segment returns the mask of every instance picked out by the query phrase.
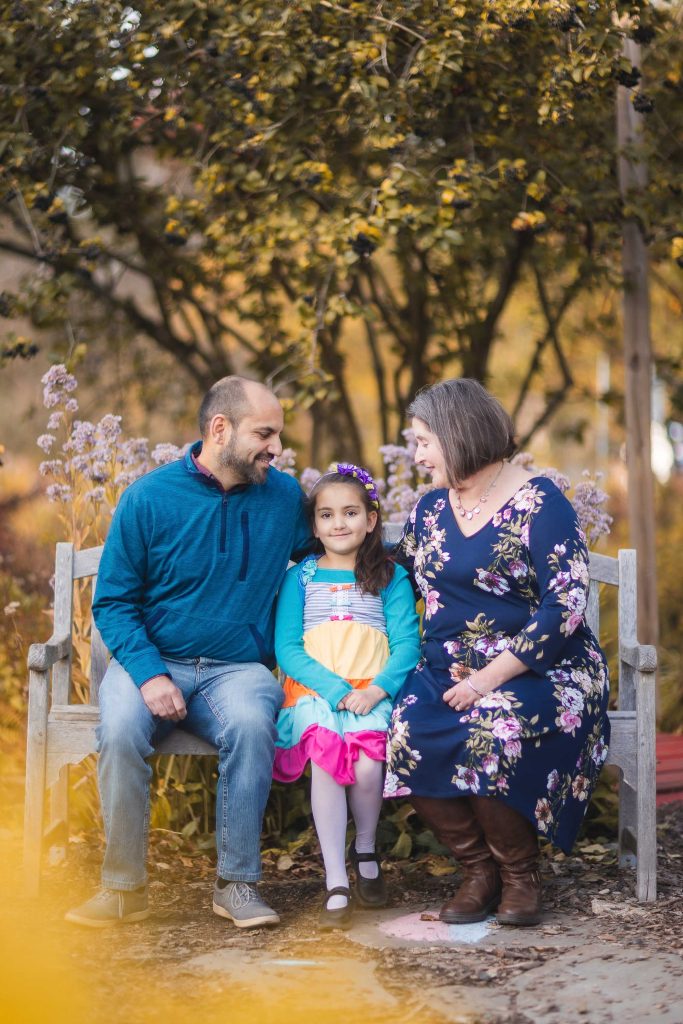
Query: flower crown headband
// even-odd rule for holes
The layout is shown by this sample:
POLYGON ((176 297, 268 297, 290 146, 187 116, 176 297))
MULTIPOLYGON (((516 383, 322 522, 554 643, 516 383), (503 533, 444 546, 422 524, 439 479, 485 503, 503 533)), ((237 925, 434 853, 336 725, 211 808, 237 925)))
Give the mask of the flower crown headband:
POLYGON ((348 476, 358 480, 363 485, 367 492, 370 502, 375 508, 379 510, 379 496, 373 479, 367 471, 361 467, 350 463, 333 463, 326 475, 335 473, 344 476, 348 476))

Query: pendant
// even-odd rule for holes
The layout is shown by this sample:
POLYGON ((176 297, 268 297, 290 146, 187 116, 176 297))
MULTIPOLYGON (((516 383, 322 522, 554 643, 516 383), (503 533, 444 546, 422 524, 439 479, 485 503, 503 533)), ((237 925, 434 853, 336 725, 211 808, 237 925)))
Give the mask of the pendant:
POLYGON ((468 511, 466 514, 466 518, 469 520, 472 520, 473 516, 473 512, 472 511, 468 511))
POLYGON ((466 510, 463 508, 461 508, 460 511, 461 516, 463 516, 463 518, 466 514, 466 510))
POLYGON ((480 514, 481 510, 479 506, 476 506, 472 511, 473 515, 476 515, 480 514))

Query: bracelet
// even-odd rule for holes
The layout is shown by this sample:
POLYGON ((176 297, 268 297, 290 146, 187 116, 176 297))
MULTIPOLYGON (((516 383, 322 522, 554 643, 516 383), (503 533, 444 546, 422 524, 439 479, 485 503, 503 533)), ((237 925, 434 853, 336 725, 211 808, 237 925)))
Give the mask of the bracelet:
POLYGON ((480 697, 484 697, 486 695, 474 685, 468 676, 465 681, 470 689, 476 694, 480 697))

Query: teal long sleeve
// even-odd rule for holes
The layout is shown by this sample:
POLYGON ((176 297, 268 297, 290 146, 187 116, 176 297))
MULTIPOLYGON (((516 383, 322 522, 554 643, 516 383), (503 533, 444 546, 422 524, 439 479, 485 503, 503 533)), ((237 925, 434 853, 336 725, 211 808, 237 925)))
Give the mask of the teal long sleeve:
MULTIPOLYGON (((298 579, 298 565, 288 571, 279 594, 275 630, 275 649, 277 663, 283 672, 314 691, 334 708, 353 688, 343 677, 328 669, 306 653, 304 646, 303 619, 304 613, 303 592, 298 579)), ((380 594, 385 612, 389 650, 389 658, 374 682, 393 699, 409 673, 416 665, 420 655, 418 616, 415 609, 415 601, 406 571, 401 566, 396 566, 393 580, 380 594)))

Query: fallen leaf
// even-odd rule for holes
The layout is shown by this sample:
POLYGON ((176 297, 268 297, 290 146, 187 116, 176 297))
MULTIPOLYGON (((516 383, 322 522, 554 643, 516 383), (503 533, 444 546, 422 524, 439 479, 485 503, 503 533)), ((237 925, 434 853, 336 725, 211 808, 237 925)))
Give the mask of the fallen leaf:
POLYGON ((625 904, 593 898, 591 902, 591 909, 594 915, 599 916, 607 914, 613 914, 614 916, 630 918, 635 917, 646 917, 648 912, 638 907, 625 904))

